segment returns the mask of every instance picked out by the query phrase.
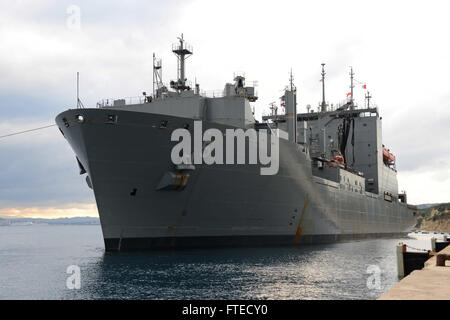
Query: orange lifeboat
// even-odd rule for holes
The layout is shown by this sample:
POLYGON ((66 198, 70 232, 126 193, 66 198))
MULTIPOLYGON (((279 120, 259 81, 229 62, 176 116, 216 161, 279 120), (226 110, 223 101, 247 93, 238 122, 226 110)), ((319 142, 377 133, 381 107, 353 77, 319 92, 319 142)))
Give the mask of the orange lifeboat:
POLYGON ((342 155, 338 155, 334 157, 334 161, 337 163, 341 165, 344 165, 344 159, 342 155))
POLYGON ((383 147, 383 161, 388 164, 394 164, 395 162, 395 157, 391 152, 390 154, 389 150, 383 147))

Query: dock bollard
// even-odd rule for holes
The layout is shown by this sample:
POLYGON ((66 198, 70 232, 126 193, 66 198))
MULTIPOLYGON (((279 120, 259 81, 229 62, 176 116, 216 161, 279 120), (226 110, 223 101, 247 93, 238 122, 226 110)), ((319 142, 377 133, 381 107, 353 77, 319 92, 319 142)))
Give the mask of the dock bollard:
POLYGON ((431 240, 431 250, 432 252, 436 252, 436 238, 432 237, 431 240))
POLYGON ((406 245, 401 242, 397 245, 396 250, 397 258, 397 262, 398 276, 400 277, 404 277, 405 273, 404 260, 404 252, 406 252, 406 245))

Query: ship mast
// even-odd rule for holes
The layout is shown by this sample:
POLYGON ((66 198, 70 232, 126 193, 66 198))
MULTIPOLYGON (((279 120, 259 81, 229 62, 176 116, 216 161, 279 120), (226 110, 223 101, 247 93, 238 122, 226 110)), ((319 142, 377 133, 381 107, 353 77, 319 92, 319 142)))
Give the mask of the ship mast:
POLYGON ((287 129, 289 137, 289 141, 294 142, 292 143, 297 143, 297 112, 296 103, 297 105, 296 98, 296 88, 293 82, 293 74, 291 69, 289 80, 290 85, 288 89, 286 87, 284 95, 282 99, 285 105, 286 110, 285 114, 286 114, 287 129))
POLYGON ((85 108, 84 107, 84 106, 82 102, 79 97, 79 72, 77 72, 77 109, 85 108))
POLYGON ((294 89, 293 80, 293 76, 292 69, 291 67, 290 74, 290 79, 289 77, 290 85, 290 90, 293 91, 294 89))
POLYGON ((322 63, 322 74, 321 72, 322 77, 321 82, 322 80, 322 99, 321 110, 322 112, 326 112, 328 110, 326 110, 327 108, 325 100, 325 74, 326 74, 324 70, 325 63, 322 63))
POLYGON ((373 97, 369 94, 371 93, 368 91, 365 96, 365 97, 367 101, 367 107, 369 110, 370 106, 370 99, 373 97))
POLYGON ((351 91, 350 106, 350 109, 354 110, 354 105, 353 100, 354 102, 353 96, 353 92, 354 86, 353 82, 354 76, 353 68, 351 66, 350 69, 351 67, 350 75, 351 83, 350 87, 351 91))
POLYGON ((193 54, 192 47, 185 43, 184 39, 183 34, 178 38, 180 43, 173 44, 172 48, 172 52, 177 56, 178 60, 178 67, 177 74, 178 78, 177 81, 171 81, 170 86, 174 89, 179 92, 186 90, 190 90, 190 87, 186 85, 185 70, 185 60, 193 54))
POLYGON ((157 98, 161 97, 162 93, 165 89, 162 79, 162 60, 156 58, 155 53, 153 53, 153 97, 157 98))
POLYGON ((272 116, 276 116, 277 114, 278 107, 276 106, 276 102, 272 102, 268 105, 270 105, 271 114, 272 116))

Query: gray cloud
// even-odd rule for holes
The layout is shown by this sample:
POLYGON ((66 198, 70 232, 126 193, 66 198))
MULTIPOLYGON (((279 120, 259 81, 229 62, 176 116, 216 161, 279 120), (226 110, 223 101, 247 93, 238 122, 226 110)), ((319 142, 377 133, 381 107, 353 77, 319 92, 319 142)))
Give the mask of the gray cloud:
MULTIPOLYGON (((0 208, 13 206, 51 205, 73 202, 93 202, 93 196, 91 190, 87 187, 83 177, 79 176, 74 154, 56 127, 46 129, 21 136, 15 136, 8 139, 0 139, 0 186, 0 208)), ((25 128, 35 127, 37 122, 22 122, 20 127, 25 128)), ((9 126, 18 129, 19 125, 9 126)), ((3 124, 0 128, 5 128, 3 124)))
MULTIPOLYGON (((66 9, 73 1, 23 1, 0 4, 0 67, 0 134, 53 122, 55 115, 75 104, 75 73, 81 71, 81 97, 86 106, 93 107, 99 99, 138 95, 143 91, 151 91, 152 52, 163 58, 163 75, 166 82, 176 76, 176 61, 170 50, 171 44, 182 31, 194 48, 194 56, 188 60, 187 71, 189 79, 196 77, 204 90, 222 89, 225 82, 232 80, 233 71, 245 71, 250 80, 258 80, 260 98, 256 104, 256 116, 268 111, 267 104, 279 98, 288 78, 288 72, 292 66, 299 93, 299 110, 304 113, 306 104, 316 107, 320 99, 320 63, 327 62, 327 100, 334 103, 343 100, 349 89, 348 66, 353 65, 358 80, 366 82, 383 117, 383 141, 397 156, 402 189, 418 184, 426 177, 430 185, 423 191, 418 189, 409 196, 411 201, 436 200, 437 189, 447 188, 444 193, 450 194, 450 176, 434 171, 448 161, 450 148, 448 124, 450 120, 449 107, 450 91, 446 77, 450 72, 450 46, 445 40, 450 24, 446 16, 447 1, 436 1, 431 5, 408 1, 380 1, 373 3, 354 1, 315 3, 310 1, 288 2, 240 1, 215 2, 211 1, 76 1, 81 10, 81 32, 70 30, 66 27, 66 9)), ((19 205, 55 205, 70 202, 93 202, 93 196, 78 173, 73 152, 55 128, 47 131, 0 141, 0 207, 19 205)), ((355 88, 356 100, 362 105, 365 91, 355 88)))

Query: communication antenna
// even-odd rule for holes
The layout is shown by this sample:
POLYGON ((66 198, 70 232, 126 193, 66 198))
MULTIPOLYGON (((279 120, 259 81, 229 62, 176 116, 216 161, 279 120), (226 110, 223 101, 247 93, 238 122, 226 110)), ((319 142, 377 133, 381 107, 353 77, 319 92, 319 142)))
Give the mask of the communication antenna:
POLYGON ((325 76, 326 74, 324 69, 325 63, 322 63, 322 74, 321 72, 322 77, 321 82, 322 80, 322 99, 321 110, 322 112, 326 112, 328 110, 326 110, 327 108, 325 100, 325 76))
POLYGON ((290 85, 290 90, 293 91, 294 91, 295 87, 293 84, 293 79, 294 81, 293 76, 292 69, 291 67, 290 74, 290 79, 289 77, 290 85))
POLYGON ((77 109, 85 108, 84 107, 84 106, 79 97, 79 72, 77 72, 77 102, 76 106, 77 104, 77 109))

